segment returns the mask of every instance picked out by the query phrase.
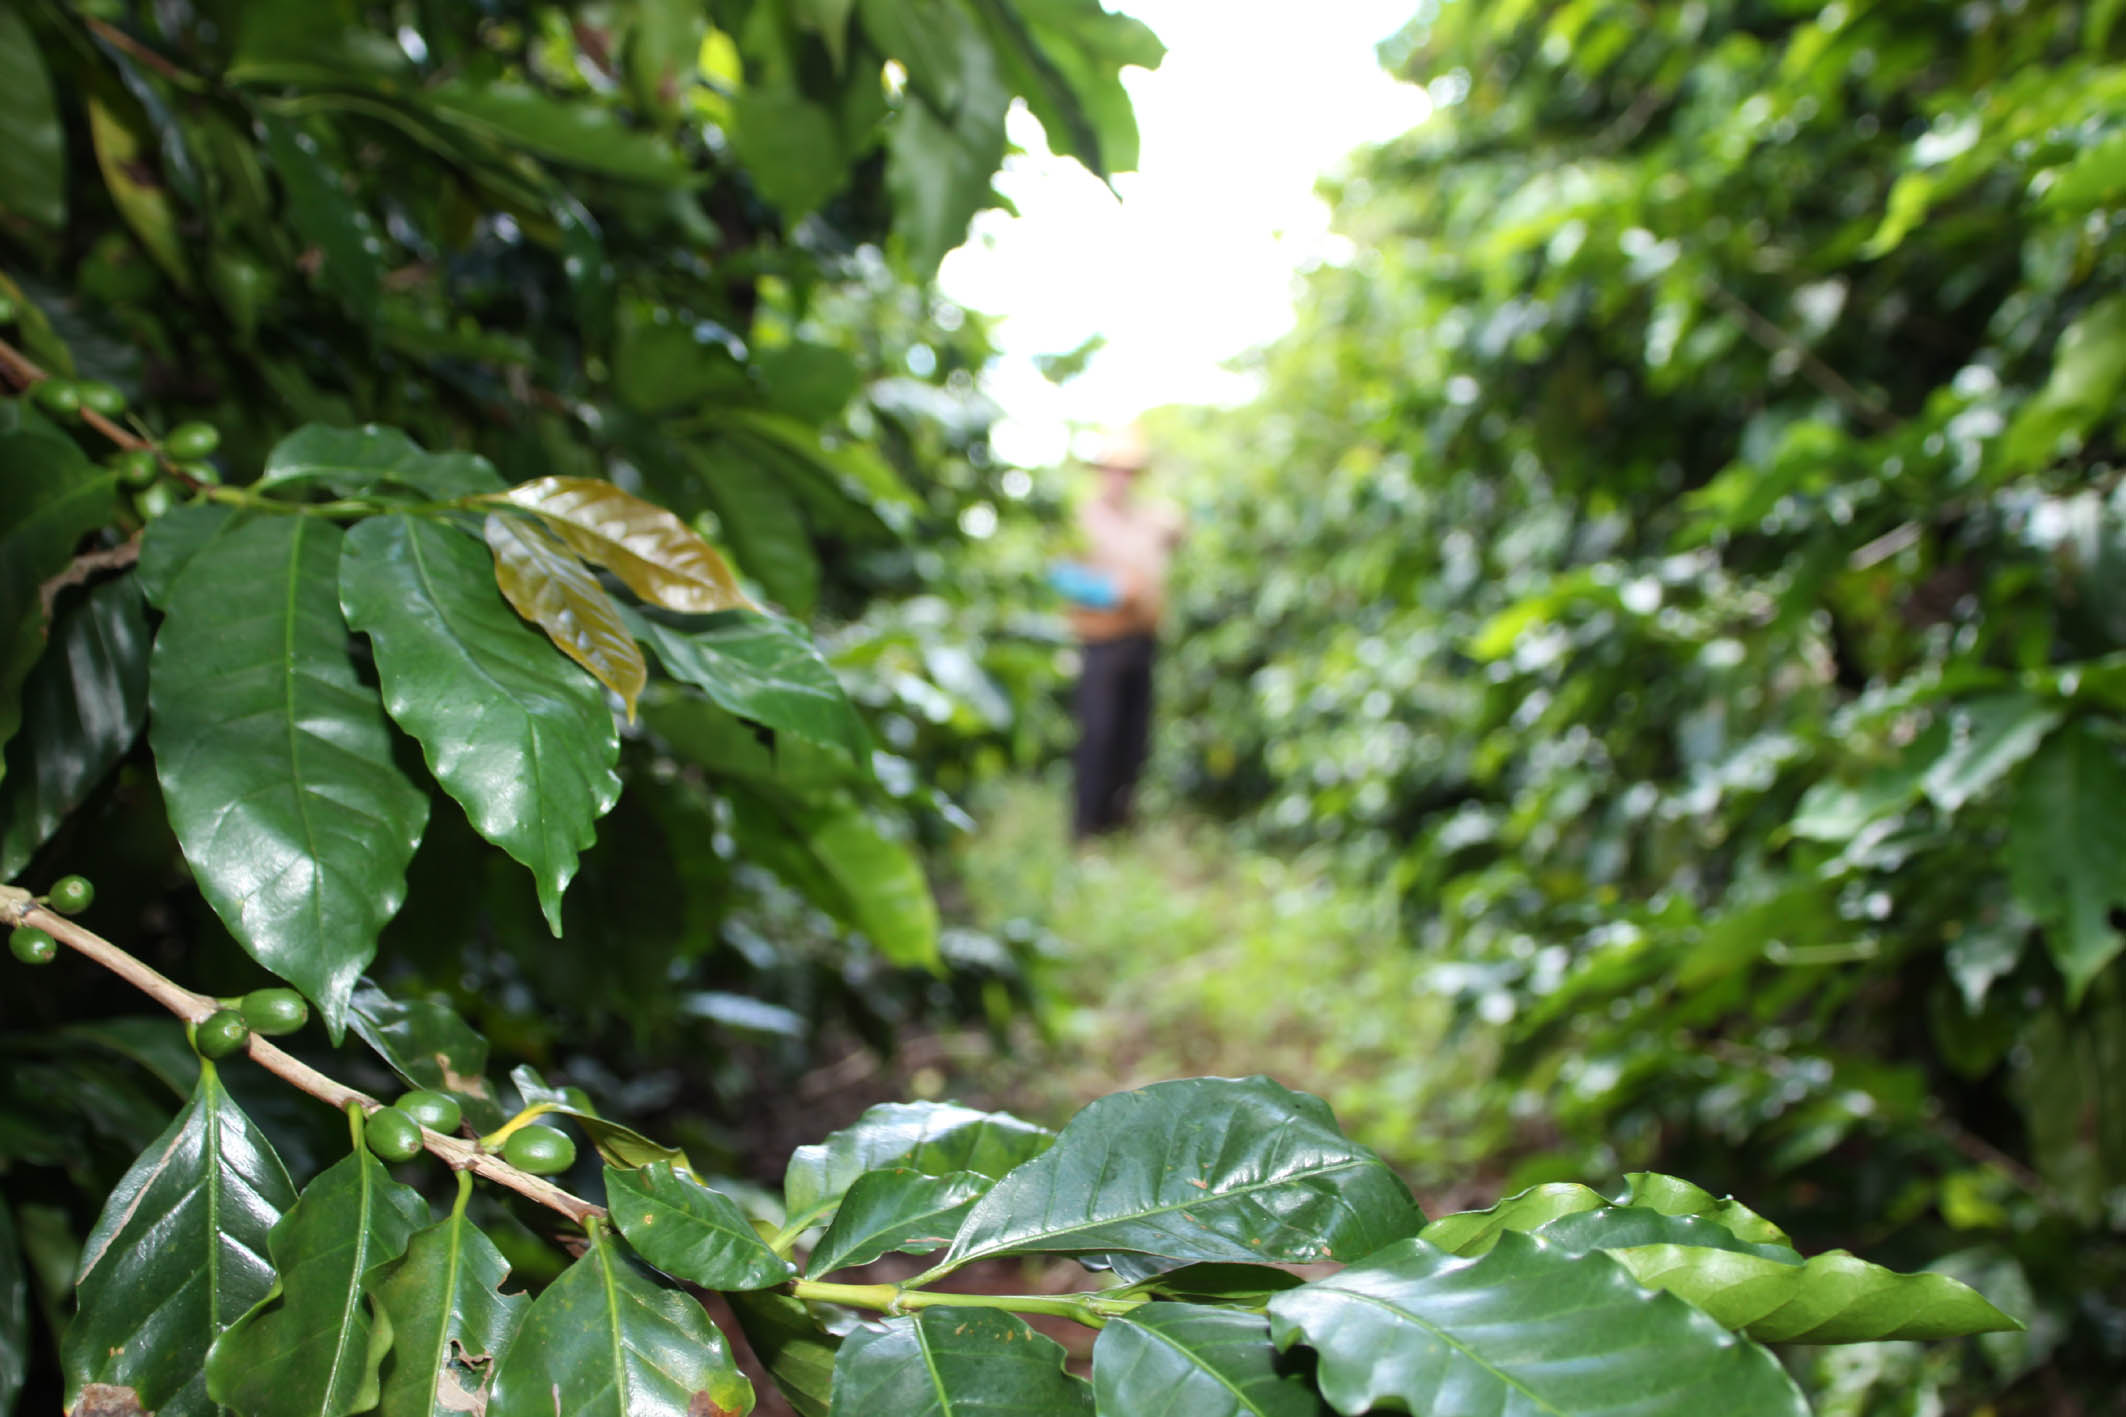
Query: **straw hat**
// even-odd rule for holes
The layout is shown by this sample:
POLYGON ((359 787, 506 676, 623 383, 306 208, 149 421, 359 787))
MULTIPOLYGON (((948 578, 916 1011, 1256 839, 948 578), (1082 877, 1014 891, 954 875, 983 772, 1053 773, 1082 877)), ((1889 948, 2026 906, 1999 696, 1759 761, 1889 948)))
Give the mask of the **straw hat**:
POLYGON ((1142 433, 1135 424, 1106 431, 1094 454, 1088 461, 1090 466, 1100 469, 1114 469, 1140 473, 1148 464, 1148 449, 1142 433))

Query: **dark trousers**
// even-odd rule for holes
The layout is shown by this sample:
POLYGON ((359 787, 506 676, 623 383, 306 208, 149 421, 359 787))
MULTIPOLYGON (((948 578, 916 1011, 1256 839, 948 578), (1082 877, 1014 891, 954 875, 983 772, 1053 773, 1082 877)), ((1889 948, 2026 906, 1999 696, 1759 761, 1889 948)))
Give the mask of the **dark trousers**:
POLYGON ((1116 829, 1128 820, 1134 790, 1148 754, 1155 641, 1151 635, 1133 635, 1083 645, 1081 676, 1077 687, 1076 704, 1080 733, 1075 759, 1074 837, 1080 839, 1116 829))

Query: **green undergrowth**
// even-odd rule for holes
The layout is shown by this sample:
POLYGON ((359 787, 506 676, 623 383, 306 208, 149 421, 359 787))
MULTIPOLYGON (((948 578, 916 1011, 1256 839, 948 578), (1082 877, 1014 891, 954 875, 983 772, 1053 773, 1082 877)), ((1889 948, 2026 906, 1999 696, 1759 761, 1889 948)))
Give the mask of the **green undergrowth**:
POLYGON ((1215 823, 1180 815, 1162 817, 1082 849, 1068 845, 1062 787, 1023 780, 996 786, 976 806, 981 825, 957 855, 959 906, 971 924, 1014 933, 1037 928, 1046 940, 1041 1028, 1009 1057, 986 1065, 981 1086, 1029 1113, 1057 1116, 1097 1095, 1170 1077, 1264 1073, 1329 1100, 1348 1133, 1377 1148, 1422 1190, 1438 1194, 1480 1181, 1472 1172, 1515 1148, 1490 1088, 1491 1052, 1482 1043, 1448 1042, 1448 1006, 1420 989, 1418 956, 1396 940, 1387 894, 1337 876, 1324 857, 1278 857, 1249 848, 1215 823))

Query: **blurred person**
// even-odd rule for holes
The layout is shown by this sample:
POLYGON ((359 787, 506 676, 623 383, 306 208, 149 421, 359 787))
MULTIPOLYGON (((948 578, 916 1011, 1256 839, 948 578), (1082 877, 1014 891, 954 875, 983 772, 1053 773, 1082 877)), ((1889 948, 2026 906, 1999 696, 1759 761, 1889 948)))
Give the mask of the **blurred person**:
POLYGON ((1179 509, 1143 498, 1141 484, 1149 462, 1141 435, 1133 428, 1110 436, 1088 465, 1099 481, 1076 517, 1082 558, 1054 566, 1050 580, 1071 603, 1068 617, 1081 649, 1081 671, 1075 699, 1080 735, 1074 759, 1075 780, 1072 831, 1080 843, 1123 826, 1129 820, 1135 790, 1149 752, 1153 668, 1170 558, 1184 531, 1179 509))

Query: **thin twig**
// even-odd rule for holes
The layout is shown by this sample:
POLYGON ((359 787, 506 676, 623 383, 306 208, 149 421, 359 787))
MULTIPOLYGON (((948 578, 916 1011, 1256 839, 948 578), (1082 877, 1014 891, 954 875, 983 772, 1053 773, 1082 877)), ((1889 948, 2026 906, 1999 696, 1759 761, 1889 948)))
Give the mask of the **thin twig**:
MULTIPOLYGON (((0 340, 0 372, 5 372, 19 388, 26 389, 53 376, 4 340, 0 340)), ((153 445, 94 410, 84 408, 78 411, 81 419, 113 442, 126 449, 149 448, 153 445)))
MULTIPOLYGON (((111 942, 36 903, 27 892, 0 885, 0 924, 26 924, 42 930, 132 984, 178 1017, 197 1025, 223 1006, 214 998, 183 988, 111 942)), ((470 1141, 421 1128, 424 1147, 456 1169, 469 1170, 581 1223, 606 1211, 544 1179, 518 1169, 470 1141)), ((352 1101, 373 1112, 383 1103, 314 1069, 254 1032, 246 1044, 252 1060, 293 1086, 339 1109, 352 1101)))
POLYGON ((1877 401, 1865 395, 1811 351, 1800 340, 1764 316, 1710 275, 1701 280, 1706 292, 1742 325, 1747 333, 1767 350, 1788 352, 1798 360, 1798 368, 1818 387, 1879 433, 1895 427, 1897 422, 1877 401))
POLYGON ((67 587, 86 583, 91 577, 101 572, 126 569, 136 563, 140 553, 141 535, 137 532, 120 546, 84 553, 75 557, 67 567, 43 583, 40 588, 40 597, 45 621, 48 625, 53 618, 57 596, 67 587))

